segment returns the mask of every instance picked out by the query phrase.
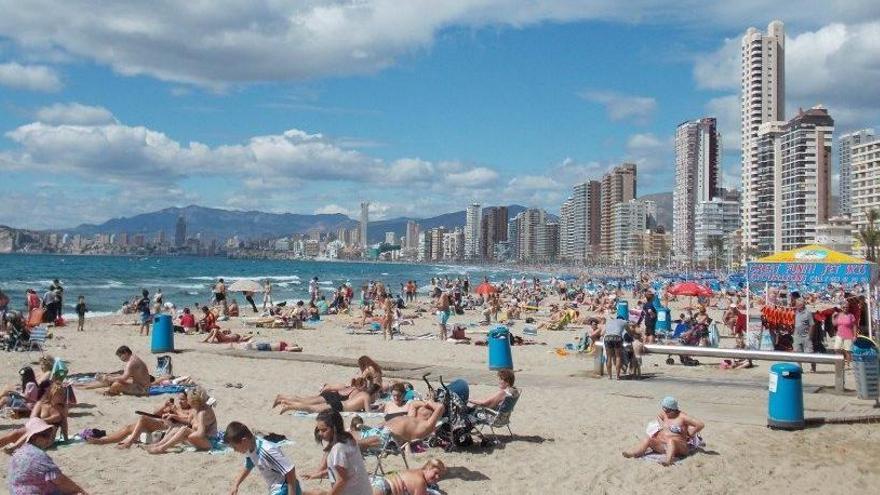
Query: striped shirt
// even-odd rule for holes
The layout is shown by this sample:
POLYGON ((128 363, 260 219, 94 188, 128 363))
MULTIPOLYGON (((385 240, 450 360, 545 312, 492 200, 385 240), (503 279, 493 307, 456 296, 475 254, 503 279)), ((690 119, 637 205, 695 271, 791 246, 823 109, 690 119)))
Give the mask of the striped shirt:
POLYGON ((270 488, 270 494, 281 488, 286 482, 286 476, 290 471, 294 469, 294 465, 286 457, 277 445, 262 438, 256 437, 256 445, 254 450, 246 454, 245 467, 248 471, 256 467, 270 488))

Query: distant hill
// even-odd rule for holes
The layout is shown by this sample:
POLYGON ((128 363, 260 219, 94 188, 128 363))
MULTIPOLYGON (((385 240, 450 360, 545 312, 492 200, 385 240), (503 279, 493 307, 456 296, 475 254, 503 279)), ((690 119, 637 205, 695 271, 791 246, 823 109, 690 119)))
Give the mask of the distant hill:
MULTIPOLYGON (((280 214, 255 211, 235 211, 191 205, 183 208, 174 207, 130 217, 115 218, 101 224, 83 224, 71 229, 65 229, 60 232, 90 236, 100 233, 154 234, 160 230, 165 232, 169 239, 173 237, 178 217, 183 216, 187 223, 188 237, 201 232, 203 237, 221 239, 236 236, 243 240, 248 239, 285 236, 295 233, 304 233, 315 229, 332 232, 342 227, 354 229, 359 223, 342 214, 319 214, 311 215, 284 213, 280 214)), ((451 229, 465 226, 465 211, 461 210, 423 219, 403 217, 393 219, 369 222, 368 231, 369 243, 384 241, 385 232, 393 231, 398 237, 405 234, 407 220, 415 220, 423 230, 443 226, 451 229)), ((519 205, 509 205, 508 209, 510 218, 527 208, 519 205)))
POLYGON ((189 237, 200 231, 205 238, 224 239, 236 235, 243 239, 267 237, 279 237, 299 232, 306 232, 312 229, 334 231, 342 226, 352 227, 357 223, 342 214, 328 214, 306 215, 285 213, 279 214, 256 211, 241 211, 227 210, 192 205, 182 208, 174 207, 130 217, 115 218, 98 225, 84 224, 64 232, 85 235, 94 235, 100 233, 146 233, 153 234, 161 230, 169 237, 173 238, 178 217, 183 216, 187 223, 187 232, 189 237))

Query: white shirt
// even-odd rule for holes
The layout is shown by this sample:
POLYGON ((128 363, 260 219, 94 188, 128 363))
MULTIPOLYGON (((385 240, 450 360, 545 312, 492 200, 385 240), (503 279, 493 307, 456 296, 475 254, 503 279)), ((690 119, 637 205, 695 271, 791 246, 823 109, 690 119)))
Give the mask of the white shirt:
POLYGON ((345 471, 348 477, 344 488, 340 493, 343 495, 372 495, 372 488, 360 450, 354 442, 349 443, 338 443, 333 446, 330 451, 327 458, 328 470, 328 476, 333 486, 337 482, 338 476, 337 467, 342 467, 345 471))
MULTIPOLYGON (((290 471, 294 469, 294 465, 286 457, 281 451, 277 445, 262 438, 255 437, 256 445, 254 450, 246 454, 245 467, 250 470, 256 467, 270 488, 270 493, 274 493, 282 487, 286 482, 286 476, 290 471)), ((293 487, 290 487, 290 491, 293 492, 293 487)))

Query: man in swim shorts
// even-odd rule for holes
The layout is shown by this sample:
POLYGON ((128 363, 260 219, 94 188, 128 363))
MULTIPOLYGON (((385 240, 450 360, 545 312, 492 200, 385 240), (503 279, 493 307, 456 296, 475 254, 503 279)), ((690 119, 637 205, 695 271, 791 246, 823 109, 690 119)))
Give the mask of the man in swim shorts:
POLYGON ((445 341, 447 338, 447 323, 450 316, 451 315, 449 294, 445 291, 440 294, 436 308, 440 335, 440 340, 445 341))

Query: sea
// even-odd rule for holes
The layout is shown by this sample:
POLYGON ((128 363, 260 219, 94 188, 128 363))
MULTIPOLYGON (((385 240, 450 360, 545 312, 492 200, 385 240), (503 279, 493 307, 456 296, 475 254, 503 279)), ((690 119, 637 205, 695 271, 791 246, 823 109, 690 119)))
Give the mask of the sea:
MULTIPOLYGON (((11 298, 10 309, 20 310, 25 307, 25 290, 32 287, 41 297, 55 278, 64 286, 64 314, 71 315, 80 295, 85 297, 90 317, 107 315, 117 312, 123 304, 147 289, 152 297, 158 289, 162 289, 164 301, 173 303, 179 308, 207 304, 213 295, 211 289, 218 278, 223 278, 227 286, 238 279, 248 279, 260 282, 267 279, 272 283, 272 297, 275 302, 308 299, 308 281, 317 275, 321 287, 329 296, 334 288, 344 283, 351 283, 357 295, 361 285, 371 280, 382 281, 396 293, 407 280, 415 280, 422 293, 426 292, 432 277, 468 277, 475 286, 486 276, 491 281, 499 281, 513 277, 541 275, 498 265, 480 266, 288 260, 256 260, 215 257, 175 257, 2 254, 0 258, 0 289, 11 298)), ((242 296, 234 296, 242 307, 248 305, 242 296)), ((261 304, 263 294, 254 294, 257 305, 261 304)))

